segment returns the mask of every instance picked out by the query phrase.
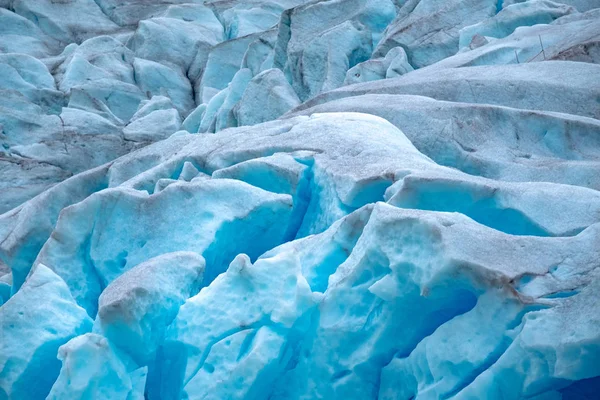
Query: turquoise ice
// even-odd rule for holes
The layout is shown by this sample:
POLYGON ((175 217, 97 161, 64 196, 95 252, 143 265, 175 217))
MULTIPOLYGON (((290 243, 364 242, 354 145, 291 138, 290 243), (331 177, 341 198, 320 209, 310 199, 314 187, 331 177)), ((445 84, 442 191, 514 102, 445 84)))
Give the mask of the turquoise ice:
POLYGON ((392 399, 595 400, 600 390, 600 5, 597 0, 251 0, 158 0, 0 0, 0 400, 392 399))

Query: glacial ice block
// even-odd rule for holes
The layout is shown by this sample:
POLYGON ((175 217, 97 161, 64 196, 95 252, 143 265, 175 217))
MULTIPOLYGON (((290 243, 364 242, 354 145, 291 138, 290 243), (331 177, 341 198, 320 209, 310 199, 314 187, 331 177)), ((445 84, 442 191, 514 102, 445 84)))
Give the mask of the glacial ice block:
POLYGON ((252 72, 253 76, 257 75, 261 72, 273 67, 275 48, 278 30, 275 28, 268 31, 263 35, 248 45, 247 49, 242 60, 242 68, 249 68, 252 72))
POLYGON ((149 2, 143 2, 141 3, 137 0, 97 0, 95 1, 102 10, 109 18, 120 26, 136 26, 139 21, 147 19, 153 16, 163 14, 167 11, 169 6, 185 3, 200 3, 196 0, 160 0, 149 2))
POLYGON ((3 238, 0 244, 0 257, 11 268, 13 280, 12 292, 19 290, 30 270, 37 255, 52 232, 61 210, 71 204, 79 202, 98 190, 104 189, 107 185, 106 173, 107 167, 103 166, 83 173, 70 180, 68 179, 42 193, 29 202, 18 207, 11 211, 0 215, 0 234, 3 238))
POLYGON ((268 69, 256 75, 248 84, 240 100, 234 109, 238 126, 251 125, 264 122, 275 119, 279 117, 291 109, 300 104, 300 100, 286 79, 282 71, 278 69, 268 69))
POLYGON ((14 0, 11 5, 15 12, 37 24, 40 29, 49 36, 65 44, 75 42, 79 43, 90 37, 117 31, 119 27, 106 16, 94 0, 79 0, 75 2, 59 2, 31 0, 14 0), (80 18, 83 14, 87 18, 80 18))
POLYGON ((233 111, 234 108, 242 96, 252 77, 251 70, 244 68, 236 72, 236 73, 227 87, 215 95, 208 104, 199 128, 200 132, 216 132, 229 127, 238 126, 237 118, 233 111))
POLYGON ((521 320, 529 308, 515 299, 505 299, 502 290, 492 289, 479 297, 476 305, 469 312, 459 315, 442 325, 431 335, 423 339, 406 358, 402 353, 393 358, 381 371, 381 385, 377 396, 382 399, 395 399, 400 396, 408 398, 412 396, 421 399, 435 399, 455 395, 468 385, 473 377, 493 364, 510 345, 521 329, 521 320))
POLYGON ((47 267, 40 264, 31 273, 19 291, 0 306, 0 397, 6 399, 17 399, 30 400, 45 398, 60 371, 60 363, 56 357, 59 347, 74 337, 90 331, 92 327, 92 321, 83 309, 76 304, 63 280, 47 267))
POLYGON ((60 374, 48 396, 47 400, 74 399, 82 400, 101 399, 138 400, 144 399, 144 390, 147 368, 143 368, 129 372, 126 365, 121 359, 108 340, 102 336, 92 333, 88 333, 71 340, 59 348, 58 357, 62 363, 60 374))
POLYGON ((396 77, 403 75, 414 70, 408 61, 407 55, 402 47, 394 47, 382 58, 370 59, 366 61, 362 62, 351 68, 347 72, 344 81, 344 85, 356 83, 396 77))
POLYGON ((136 111, 141 101, 146 99, 147 97, 138 86, 117 80, 111 79, 97 79, 71 88, 68 106, 73 108, 77 108, 94 112, 100 111, 100 115, 104 114, 109 117, 113 116, 122 121, 128 121, 136 111), (108 108, 108 113, 103 109, 108 108))
MULTIPOLYGON (((278 2, 253 3, 251 2, 247 3, 239 1, 235 3, 232 7, 221 11, 219 14, 224 23, 227 38, 232 39, 268 30, 278 24, 281 12, 288 8, 286 4, 278 2)), ((292 3, 297 3, 297 1, 292 1, 292 3)))
POLYGON ((207 104, 202 104, 197 107, 192 111, 190 113, 185 119, 182 124, 182 128, 191 133, 198 133, 200 125, 205 113, 207 108, 207 104))
POLYGON ((223 42, 213 47, 207 56, 203 54, 198 54, 206 58, 201 69, 199 78, 196 82, 194 88, 196 95, 196 100, 199 104, 204 103, 208 103, 218 92, 227 87, 241 67, 242 61, 249 45, 255 41, 265 36, 273 36, 266 33, 261 32, 223 42))
POLYGON ((44 34, 35 23, 15 13, 0 7, 0 53, 24 53, 38 58, 42 58, 59 52, 59 45, 58 41, 44 34))
POLYGON ((392 80, 380 80, 349 85, 321 94, 297 107, 296 112, 333 100, 369 94, 409 94, 429 97, 446 101, 498 105, 529 110, 550 111, 565 113, 594 118, 600 117, 600 111, 595 100, 600 92, 596 77, 600 72, 600 65, 579 62, 557 61, 496 66, 492 65, 456 68, 424 68, 392 80))
POLYGON ((246 255, 239 255, 231 264, 226 273, 218 277, 213 283, 183 305, 167 333, 164 353, 166 358, 183 365, 173 365, 169 371, 164 371, 167 380, 172 383, 173 397, 178 396, 177 389, 183 390, 189 398, 200 398, 211 395, 212 390, 218 391, 209 398, 234 398, 251 396, 253 391, 272 386, 277 378, 286 368, 286 361, 277 359, 281 356, 286 357, 285 348, 294 345, 286 342, 289 335, 300 337, 309 326, 310 314, 319 298, 313 295, 308 284, 302 275, 299 261, 294 257, 276 257, 258 260, 253 266, 246 255), (211 375, 231 379, 232 385, 215 385, 211 375))
POLYGON ((52 113, 58 113, 64 100, 64 94, 58 91, 53 78, 46 67, 42 62, 31 56, 25 54, 13 53, 0 54, 0 76, 2 76, 2 91, 14 91, 20 93, 33 103, 52 113))
POLYGON ((207 262, 205 277, 206 284, 223 271, 231 259, 240 252, 247 252, 254 258, 283 240, 292 207, 290 196, 273 194, 238 181, 225 180, 198 180, 191 182, 180 181, 153 195, 138 190, 118 188, 102 191, 62 212, 52 235, 39 254, 36 262, 51 265, 54 270, 65 279, 77 301, 92 315, 96 314, 98 297, 109 283, 136 265, 158 255, 180 250, 194 251, 203 255, 207 262), (123 227, 122 222, 130 218, 135 222, 123 227))
POLYGON ((99 328, 109 340, 129 355, 140 365, 148 365, 163 339, 165 329, 174 319, 181 304, 197 293, 202 285, 205 263, 202 257, 192 252, 174 252, 155 257, 134 267, 111 282, 98 298, 98 317, 96 322, 99 328))
MULTIPOLYGON (((93 112, 64 106, 60 116, 46 116, 39 120, 53 122, 53 117, 62 124, 55 130, 56 125, 52 123, 39 130, 39 134, 32 135, 23 142, 10 148, 11 153, 16 156, 26 158, 30 163, 39 162, 59 168, 66 174, 72 175, 106 163, 113 160, 115 156, 126 154, 140 146, 139 142, 122 140, 122 127, 117 121, 113 122, 93 112)), ((14 177, 18 179, 36 178, 38 174, 25 172, 21 177, 14 177)))
POLYGON ((517 399, 547 393, 555 396, 559 393, 565 392, 563 399, 576 398, 578 392, 585 398, 593 398, 597 392, 600 369, 598 362, 600 347, 600 323, 598 301, 599 277, 597 273, 591 272, 592 280, 588 285, 551 296, 557 299, 564 296, 563 301, 555 302, 554 307, 529 313, 524 318, 521 332, 496 362, 474 379, 461 393, 464 398, 485 397, 496 399, 517 399), (587 390, 577 388, 580 383, 584 386, 589 385, 587 390))
POLYGON ((346 0, 334 2, 310 2, 285 11, 281 19, 274 58, 274 67, 284 70, 299 98, 304 101, 323 91, 333 89, 342 85, 348 69, 359 63, 368 59, 383 30, 396 14, 393 3, 387 0, 371 0, 365 1, 346 0))
MULTIPOLYGON (((553 317, 579 296, 567 297, 580 285, 591 291, 578 297, 592 314, 598 307, 589 303, 597 276, 589 261, 597 252, 588 247, 598 240, 597 224, 582 236, 568 239, 516 237, 490 230, 457 214, 435 213, 398 209, 378 202, 365 222, 351 225, 363 230, 340 264, 336 262, 319 308, 318 321, 312 322, 313 333, 305 336, 294 363, 270 393, 274 398, 374 398, 378 396, 428 398, 452 397, 463 398, 521 398, 525 395, 560 390, 574 381, 597 374, 587 363, 598 354, 597 318, 586 315, 589 321, 572 325, 584 327, 581 340, 574 337, 573 348, 585 348, 581 358, 569 357, 560 341, 544 340, 541 346, 549 354, 555 351, 562 356, 555 363, 553 357, 538 356, 536 350, 520 352, 521 340, 530 343, 527 325, 543 316, 544 324, 552 324, 551 330, 530 330, 542 336, 548 333, 560 335, 560 319, 553 317), (537 292, 523 293, 527 284, 526 274, 538 276, 556 275, 561 282, 557 288, 551 277, 536 284, 537 292), (542 365, 565 367, 569 382, 547 377, 542 365), (511 384, 511 371, 517 370, 525 381, 525 386, 511 384), (565 273, 556 273, 553 266, 564 257, 574 257, 561 266, 565 273), (539 373, 526 371, 528 360, 540 363, 539 373), (494 360, 499 358, 511 364, 510 368, 495 367, 494 360), (576 270, 585 277, 582 281, 571 273, 576 270), (471 391, 469 384, 479 375, 473 386, 476 392, 471 391), (506 378, 494 379, 504 372, 506 378)), ((316 237, 303 239, 303 247, 312 239, 324 246, 328 241, 326 232, 316 237)), ((291 243, 280 248, 282 253, 294 251, 291 243)))
POLYGON ((519 27, 540 24, 547 24, 565 15, 571 14, 577 10, 572 7, 546 0, 534 0, 513 4, 505 7, 493 17, 484 20, 473 25, 462 28, 459 32, 459 48, 462 49, 469 46, 474 36, 478 35, 495 38, 502 38, 507 36, 519 27))
POLYGON ((138 83, 142 91, 146 94, 148 98, 157 95, 165 96, 170 98, 177 109, 183 115, 187 115, 188 110, 191 110, 194 106, 194 101, 192 95, 192 88, 190 83, 182 71, 177 68, 171 68, 156 62, 140 58, 136 58, 133 63, 134 69, 138 83))
POLYGON ((576 13, 565 16, 547 24, 539 24, 519 27, 511 34, 500 39, 489 39, 489 43, 482 44, 470 51, 462 52, 447 58, 429 67, 433 69, 452 68, 466 66, 511 64, 547 62, 547 60, 558 60, 587 62, 597 64, 600 60, 594 53, 594 47, 598 46, 598 37, 597 33, 600 29, 600 18, 598 18, 598 10, 585 13, 576 13), (583 57, 587 47, 587 57, 583 57), (579 47, 582 51, 577 51, 579 47))
POLYGON ((383 57, 390 49, 400 46, 404 48, 409 55, 409 63, 415 68, 421 68, 432 64, 456 53, 459 46, 459 30, 463 27, 477 23, 483 19, 495 15, 498 1, 494 0, 448 0, 442 6, 435 0, 410 1, 407 6, 400 9, 395 19, 388 25, 374 51, 374 57, 383 57))
POLYGON ((575 235, 590 226, 600 222, 600 195, 598 191, 574 186, 543 183, 508 183, 472 177, 454 177, 428 173, 422 174, 416 173, 407 176, 397 182, 386 191, 387 202, 398 207, 462 213, 485 225, 500 231, 516 235, 553 236, 568 236, 575 235))
POLYGON ((87 83, 91 81, 103 79, 112 79, 130 84, 134 84, 133 66, 134 53, 119 41, 109 36, 98 36, 85 41, 74 49, 71 53, 67 55, 62 63, 58 65, 55 73, 60 89, 67 92, 73 87, 87 83))
POLYGON ((199 4, 188 4, 170 7, 162 16, 141 21, 128 44, 138 57, 168 65, 183 71, 187 70, 198 52, 209 52, 212 47, 223 40, 223 27, 211 10, 203 5, 199 4))
POLYGON ((123 128, 123 135, 126 140, 142 142, 152 142, 167 138, 174 132, 178 131, 181 125, 181 118, 179 112, 174 108, 173 104, 169 98, 164 96, 153 96, 150 100, 142 101, 138 110, 132 117, 129 123, 123 128))
POLYGON ((332 112, 362 112, 382 117, 401 129, 417 149, 439 164, 458 169, 469 174, 508 181, 532 181, 551 182, 588 187, 596 190, 600 188, 600 124, 596 119, 567 114, 506 107, 457 101, 449 102, 413 95, 365 94, 332 100, 301 111, 291 112, 287 116, 332 112))

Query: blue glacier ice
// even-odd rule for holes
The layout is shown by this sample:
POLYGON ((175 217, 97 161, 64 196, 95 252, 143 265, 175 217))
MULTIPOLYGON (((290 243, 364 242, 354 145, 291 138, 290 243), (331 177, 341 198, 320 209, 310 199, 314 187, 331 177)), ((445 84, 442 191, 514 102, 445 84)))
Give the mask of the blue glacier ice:
POLYGON ((530 1, 508 5, 495 15, 476 24, 462 28, 459 33, 459 46, 461 49, 467 47, 472 47, 474 43, 473 39, 477 36, 489 38, 503 38, 514 32, 516 28, 542 24, 548 24, 561 17, 569 14, 575 12, 575 8, 559 3, 543 0, 533 0, 530 1))
POLYGON ((91 330, 92 321, 81 307, 77 305, 63 280, 47 267, 40 264, 32 272, 18 292, 7 300, 0 309, 0 324, 2 336, 0 358, 0 397, 10 399, 31 399, 44 398, 58 376, 61 366, 56 357, 59 347, 75 337, 91 330))
POLYGON ((119 30, 119 26, 106 16, 94 0, 79 0, 75 2, 24 0, 3 0, 2 5, 17 14, 35 23, 43 33, 65 45, 74 42, 79 43, 88 38, 106 33, 112 33, 119 30), (83 14, 86 18, 80 18, 83 14))
POLYGON ((376 80, 401 76, 415 69, 409 64, 405 50, 400 46, 391 49, 383 58, 370 59, 354 66, 347 71, 344 84, 349 84, 376 80))
POLYGON ((399 11, 396 17, 387 27, 373 54, 380 57, 386 55, 388 51, 395 47, 401 46, 406 50, 411 66, 419 68, 432 64, 456 53, 459 43, 459 32, 461 28, 477 23, 494 15, 502 5, 502 1, 492 0, 450 0, 442 6, 435 0, 409 0, 399 11))
POLYGON ((0 35, 2 38, 0 50, 4 53, 18 53, 27 54, 36 57, 44 57, 50 53, 59 51, 60 47, 59 42, 55 39, 46 35, 35 23, 20 15, 10 11, 4 8, 0 8, 0 35))
MULTIPOLYGON (((571 59, 575 61, 594 62, 598 52, 592 49, 597 48, 599 24, 598 10, 593 10, 585 13, 575 13, 555 20, 548 24, 536 24, 532 26, 520 26, 510 35, 497 39, 486 37, 486 44, 479 46, 471 51, 457 54, 444 60, 430 68, 439 68, 496 64, 512 64, 536 62, 557 59, 571 59)), ((498 29, 500 21, 493 21, 493 26, 498 29)), ((485 30, 485 25, 480 28, 476 25, 471 28, 485 30)), ((489 32, 493 35, 502 36, 500 32, 489 32)), ((547 12, 548 18, 552 16, 552 12, 547 12)), ((466 39, 471 34, 466 33, 466 39)))
POLYGON ((46 399, 61 399, 66 398, 89 399, 97 398, 135 400, 142 400, 144 396, 144 388, 146 380, 147 368, 135 370, 130 373, 118 354, 105 337, 92 333, 88 333, 73 339, 59 348, 58 357, 62 362, 63 367, 59 376, 46 399))
POLYGON ((156 0, 0 0, 0 400, 400 399, 597 400, 600 386, 600 4, 597 0, 156 0))
MULTIPOLYGON (((582 117, 571 114, 542 111, 533 111, 532 97, 528 98, 524 109, 490 104, 488 99, 484 104, 471 103, 476 99, 467 96, 463 101, 438 100, 422 96, 401 94, 368 94, 340 98, 303 110, 299 110, 289 115, 323 112, 356 111, 376 115, 385 118, 401 129, 418 149, 440 164, 458 169, 473 175, 509 181, 528 181, 535 180, 576 185, 596 189, 600 188, 600 165, 592 160, 598 160, 600 125, 597 119, 582 117), (496 134, 488 135, 493 130, 496 134)), ((494 90, 503 90, 499 84, 494 90)))
POLYGON ((234 114, 238 125, 252 125, 277 118, 299 105, 300 101, 296 93, 286 79, 282 71, 276 68, 271 68, 256 74, 248 84, 234 110, 234 114))
POLYGON ((167 137, 173 132, 178 131, 181 126, 181 117, 179 113, 172 102, 168 97, 157 95, 148 100, 143 100, 140 104, 138 109, 122 132, 124 138, 128 140, 140 142, 153 142, 167 137))
POLYGON ((202 284, 205 262, 201 256, 192 252, 176 252, 164 254, 151 259, 122 274, 107 286, 98 300, 98 329, 118 347, 128 354, 133 360, 142 365, 151 362, 163 338, 165 329, 175 317, 179 307, 185 300, 198 292, 202 284))
POLYGON ((223 40, 224 36, 223 27, 213 12, 201 4, 185 4, 171 6, 159 17, 140 21, 135 33, 129 40, 129 45, 138 57, 145 59, 164 63, 179 69, 183 72, 187 71, 198 52, 208 52, 210 48, 223 40))

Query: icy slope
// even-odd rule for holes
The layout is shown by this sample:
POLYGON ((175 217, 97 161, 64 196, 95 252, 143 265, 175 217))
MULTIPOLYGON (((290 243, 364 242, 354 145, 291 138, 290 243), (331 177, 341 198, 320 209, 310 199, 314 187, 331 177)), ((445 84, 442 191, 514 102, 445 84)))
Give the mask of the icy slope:
MULTIPOLYGON (((0 212, 6 212, 67 177, 102 164, 182 129, 192 132, 214 132, 233 126, 250 125, 275 119, 318 94, 349 84, 397 77, 427 65, 436 70, 464 66, 530 63, 555 59, 598 63, 598 1, 568 1, 564 4, 546 0, 516 1, 448 1, 441 8, 436 1, 424 0, 393 2, 389 0, 265 1, 159 1, 153 2, 76 0, 65 2, 22 0, 3 0, 0 5, 0 46, 2 147, 0 151, 0 169, 7 177, 0 182, 4 195, 0 202, 0 212)), ((534 72, 533 81, 544 77, 546 73, 534 72)), ((562 106, 542 109, 563 112, 562 106)), ((557 75, 568 75, 559 68, 557 75)))
MULTIPOLYGON (((116 377, 97 374, 108 369, 119 375, 123 394, 131 390, 130 375, 147 366, 146 394, 150 398, 315 398, 363 398, 401 395, 479 397, 492 389, 505 399, 564 389, 574 382, 600 375, 595 369, 600 344, 597 293, 600 234, 600 194, 592 189, 548 183, 509 183, 478 178, 439 165, 420 153, 396 127, 375 116, 341 113, 303 117, 225 131, 213 136, 180 134, 62 183, 3 217, 2 251, 13 272, 13 296, 2 307, 2 313, 17 313, 37 272, 49 266, 67 285, 76 301, 96 321, 94 331, 107 337, 115 355, 77 355, 92 346, 106 346, 106 339, 89 336, 65 345, 60 357, 65 364, 72 357, 93 357, 104 366, 95 373, 87 367, 63 369, 51 393, 78 393, 75 382, 94 382, 92 399, 114 387, 116 377), (575 338, 559 327, 580 302, 589 303, 575 338), (561 351, 548 372, 519 372, 519 365, 551 362, 536 346, 561 351), (495 368, 520 377, 519 384, 488 380, 495 368), (431 342, 437 356, 424 367, 416 367, 424 345, 431 342), (474 343, 463 351, 442 343, 460 338, 474 343), (194 251, 185 259, 159 255, 181 250, 194 251), (412 368, 450 368, 423 376, 412 368), (544 329, 546 344, 528 338, 544 329), (79 189, 79 199, 73 197, 73 186, 79 189), (193 268, 205 277, 199 283, 193 268), (177 313, 172 310, 190 296, 177 313)), ((56 352, 30 355, 28 363, 51 364, 56 352)), ((20 399, 19 385, 3 386, 7 395, 20 399)), ((59 338, 52 334, 47 340, 55 343, 59 338)))
POLYGON ((600 390, 600 3, 596 0, 531 1, 435 0, 223 0, 216 1, 0 0, 0 399, 28 399, 596 399, 600 390))

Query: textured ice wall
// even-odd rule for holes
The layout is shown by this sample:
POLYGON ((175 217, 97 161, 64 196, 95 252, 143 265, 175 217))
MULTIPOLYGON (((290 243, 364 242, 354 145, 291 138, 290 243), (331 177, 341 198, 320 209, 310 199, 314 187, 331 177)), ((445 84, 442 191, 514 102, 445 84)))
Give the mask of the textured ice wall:
POLYGON ((554 1, 423 0, 201 1, 0 0, 0 399, 595 399, 600 388, 600 135, 599 3, 595 0, 554 1))

